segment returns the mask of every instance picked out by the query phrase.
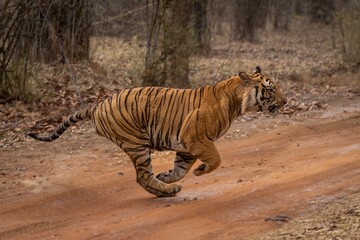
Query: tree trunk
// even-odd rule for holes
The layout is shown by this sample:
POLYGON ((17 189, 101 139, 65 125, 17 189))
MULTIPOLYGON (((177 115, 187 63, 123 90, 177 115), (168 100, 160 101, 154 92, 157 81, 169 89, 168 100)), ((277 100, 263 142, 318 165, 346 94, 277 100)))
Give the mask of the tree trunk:
POLYGON ((292 1, 284 0, 269 0, 269 4, 268 9, 269 7, 269 12, 267 16, 267 30, 279 29, 282 30, 289 30, 289 20, 293 3, 292 1))
POLYGON ((311 22, 319 22, 327 24, 330 24, 332 20, 332 14, 334 9, 333 0, 310 0, 310 18, 311 22))
POLYGON ((151 5, 148 9, 148 16, 149 20, 148 29, 147 50, 145 64, 145 70, 143 76, 143 85, 148 86, 168 86, 182 88, 187 88, 191 87, 188 76, 189 74, 189 61, 192 49, 191 44, 191 36, 190 32, 191 22, 191 14, 192 0, 153 0, 151 5))
POLYGON ((91 12, 93 7, 91 1, 79 0, 75 0, 67 1, 63 0, 57 1, 50 1, 40 0, 38 6, 38 14, 41 26, 37 26, 39 31, 35 33, 37 43, 36 55, 35 57, 45 62, 54 61, 60 58, 63 63, 66 59, 71 62, 81 61, 89 59, 89 47, 91 31, 91 12))
POLYGON ((168 29, 165 33, 165 39, 169 40, 164 50, 168 58, 169 63, 168 76, 168 81, 172 86, 182 88, 186 88, 191 87, 189 80, 189 61, 191 53, 191 49, 190 22, 192 2, 191 0, 175 0, 170 7, 170 22, 168 29))
POLYGON ((239 40, 244 39, 248 40, 249 41, 253 41, 255 40, 256 18, 258 17, 257 14, 260 8, 262 0, 235 0, 235 10, 234 19, 235 25, 234 23, 235 30, 234 28, 235 39, 239 40))
POLYGON ((198 47, 199 51, 206 54, 210 51, 210 16, 209 11, 211 8, 213 1, 214 0, 195 0, 194 3, 194 25, 195 35, 197 43, 198 47))

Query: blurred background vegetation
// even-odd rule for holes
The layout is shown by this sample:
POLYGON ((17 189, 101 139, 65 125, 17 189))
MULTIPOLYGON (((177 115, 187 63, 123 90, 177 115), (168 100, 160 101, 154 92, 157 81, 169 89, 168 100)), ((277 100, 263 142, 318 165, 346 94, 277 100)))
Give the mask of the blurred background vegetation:
MULTIPOLYGON (((333 48, 341 49, 340 56, 343 65, 360 66, 360 0, 230 0, 226 1, 216 0, 106 0, 36 0, 32 1, 10 0, 0 0, 0 101, 3 103, 14 100, 31 101, 40 95, 39 91, 47 82, 38 81, 40 72, 48 66, 52 67, 62 65, 68 73, 69 85, 76 86, 80 102, 82 89, 78 87, 76 68, 80 64, 87 64, 106 79, 108 73, 117 70, 107 67, 112 64, 119 67, 122 63, 114 60, 109 64, 100 61, 113 51, 119 51, 111 44, 115 42, 123 48, 130 44, 133 51, 124 51, 121 56, 132 62, 127 68, 130 85, 185 87, 195 86, 190 82, 191 63, 215 54, 221 54, 220 50, 225 48, 225 55, 230 55, 234 44, 245 46, 250 43, 261 44, 264 35, 274 35, 289 31, 298 32, 296 28, 290 29, 291 23, 301 18, 301 25, 318 24, 327 26, 332 30, 327 37, 333 41, 333 48), (100 52, 96 50, 110 44, 110 52, 100 52)), ((225 57, 221 63, 213 67, 211 74, 215 77, 220 68, 224 67, 230 59, 225 57)), ((298 37, 307 38, 306 34, 298 33, 298 37)), ((265 55, 271 55, 272 48, 265 55)), ((239 69, 232 69, 234 73, 239 69)))

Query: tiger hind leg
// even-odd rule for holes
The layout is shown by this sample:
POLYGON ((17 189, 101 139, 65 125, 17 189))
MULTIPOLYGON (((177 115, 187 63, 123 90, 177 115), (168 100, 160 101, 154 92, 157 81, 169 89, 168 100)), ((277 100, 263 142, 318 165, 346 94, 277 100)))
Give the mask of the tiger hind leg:
POLYGON ((169 172, 163 172, 157 175, 156 178, 166 183, 170 183, 175 182, 181 179, 186 175, 197 159, 197 158, 190 154, 191 153, 181 152, 177 152, 176 155, 173 169, 168 171, 169 172))
POLYGON ((181 185, 172 184, 168 184, 161 181, 156 178, 155 177, 152 170, 150 151, 147 147, 141 146, 129 148, 124 148, 124 150, 131 159, 135 167, 137 175, 137 181, 146 191, 159 197, 166 197, 175 196, 181 189, 181 185))

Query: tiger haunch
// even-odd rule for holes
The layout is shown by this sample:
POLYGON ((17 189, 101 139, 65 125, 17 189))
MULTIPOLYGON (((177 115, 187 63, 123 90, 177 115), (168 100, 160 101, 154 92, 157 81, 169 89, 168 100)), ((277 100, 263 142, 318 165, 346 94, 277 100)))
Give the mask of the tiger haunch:
POLYGON ((157 196, 174 196, 181 190, 181 186, 172 183, 183 178, 198 159, 203 163, 193 171, 198 176, 211 172, 219 166, 221 161, 220 156, 214 144, 216 140, 226 133, 234 119, 248 111, 268 111, 275 113, 285 104, 286 100, 277 86, 268 76, 261 74, 261 70, 257 67, 254 73, 250 74, 243 73, 215 84, 195 89, 178 89, 154 87, 148 87, 127 89, 119 92, 99 103, 95 107, 76 112, 56 128, 54 132, 45 138, 32 134, 28 135, 40 141, 52 141, 59 137, 68 127, 81 120, 91 120, 97 133, 109 139, 123 149, 133 163, 137 174, 137 182, 147 191, 157 196), (173 169, 154 176, 151 163, 151 154, 155 150, 174 150, 176 154, 173 169))

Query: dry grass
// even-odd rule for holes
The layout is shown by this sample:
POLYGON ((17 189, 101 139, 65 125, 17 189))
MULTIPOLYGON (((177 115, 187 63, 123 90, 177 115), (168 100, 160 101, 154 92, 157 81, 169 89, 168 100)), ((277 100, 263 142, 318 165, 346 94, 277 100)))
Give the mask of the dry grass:
POLYGON ((253 239, 310 239, 359 239, 360 233, 360 192, 352 195, 338 199, 319 208, 298 218, 294 219, 279 229, 254 237, 253 239))
POLYGON ((93 37, 91 41, 91 57, 92 61, 98 63, 107 73, 108 78, 122 83, 125 87, 141 85, 141 78, 145 61, 145 45, 143 44, 135 37, 129 42, 123 40, 115 37, 93 37))
MULTIPOLYGON (((190 61, 190 80, 194 88, 200 86, 222 80, 241 71, 251 72, 256 65, 262 66, 263 71, 280 81, 300 81, 306 84, 313 84, 319 81, 333 83, 332 76, 337 73, 347 71, 348 67, 343 65, 340 39, 335 39, 336 48, 333 48, 332 30, 330 26, 311 24, 306 24, 305 19, 295 17, 290 24, 290 31, 268 32, 257 32, 258 39, 256 43, 231 41, 231 32, 226 32, 222 35, 216 35, 213 40, 213 49, 209 56, 193 56, 190 61)), ((106 71, 109 79, 120 82, 128 86, 140 86, 145 59, 145 43, 135 37, 130 41, 126 41, 113 37, 93 37, 91 47, 92 61, 101 65, 106 71)))

